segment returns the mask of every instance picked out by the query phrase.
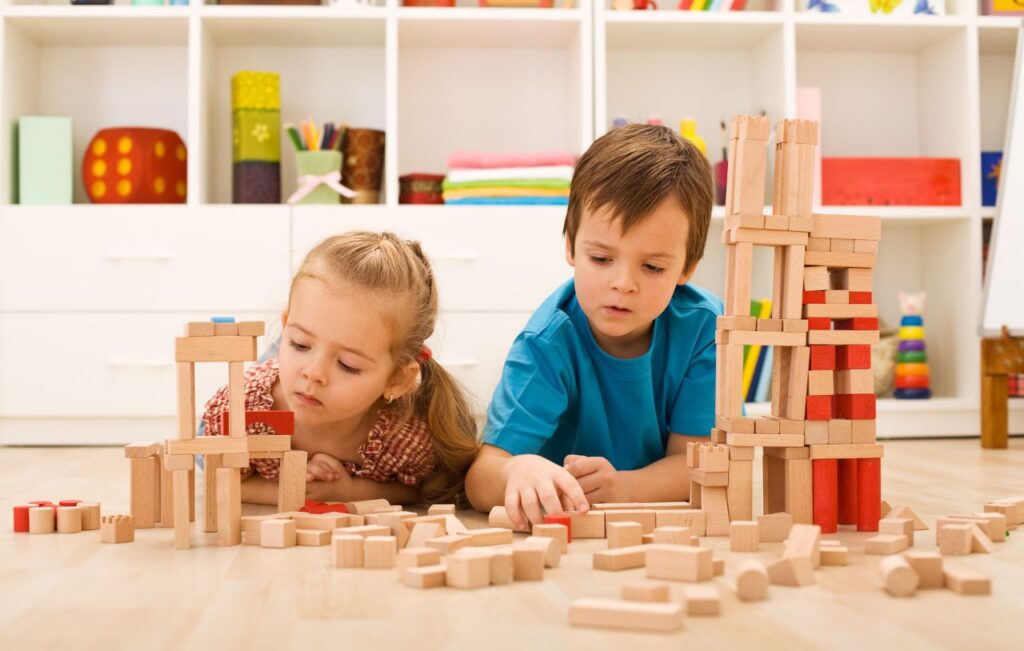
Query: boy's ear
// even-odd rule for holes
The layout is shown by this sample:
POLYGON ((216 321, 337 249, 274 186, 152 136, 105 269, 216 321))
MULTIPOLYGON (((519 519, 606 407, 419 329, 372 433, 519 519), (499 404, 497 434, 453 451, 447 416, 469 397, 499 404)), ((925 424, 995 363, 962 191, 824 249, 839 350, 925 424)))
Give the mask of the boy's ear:
POLYGON ((565 237, 565 250, 566 260, 569 265, 574 267, 574 257, 572 248, 572 244, 568 235, 568 233, 565 237))
POLYGON ((693 265, 691 269, 684 269, 681 274, 677 283, 679 285, 683 285, 689 282, 696 270, 697 265, 693 265))
POLYGON ((396 371, 389 382, 384 392, 385 398, 397 399, 405 395, 416 388, 420 369, 418 361, 412 361, 404 367, 396 371))

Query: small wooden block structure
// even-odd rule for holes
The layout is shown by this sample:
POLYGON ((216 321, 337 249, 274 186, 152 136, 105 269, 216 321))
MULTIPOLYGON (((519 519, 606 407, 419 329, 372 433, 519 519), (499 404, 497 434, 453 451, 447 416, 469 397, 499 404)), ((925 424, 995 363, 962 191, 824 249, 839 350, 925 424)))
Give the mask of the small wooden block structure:
POLYGON ((101 542, 106 543, 125 543, 134 541, 134 530, 132 517, 129 515, 108 515, 101 518, 100 530, 101 542))

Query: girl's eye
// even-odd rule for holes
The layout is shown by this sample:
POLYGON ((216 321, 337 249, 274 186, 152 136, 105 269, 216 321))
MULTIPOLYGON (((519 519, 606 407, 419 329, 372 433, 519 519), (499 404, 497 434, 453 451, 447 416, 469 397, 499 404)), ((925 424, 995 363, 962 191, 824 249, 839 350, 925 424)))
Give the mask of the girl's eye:
POLYGON ((590 257, 593 262, 597 264, 604 264, 608 262, 609 258, 602 256, 596 256, 592 255, 590 257))
POLYGON ((337 361, 338 365, 344 372, 349 373, 354 375, 358 375, 361 371, 360 369, 350 366, 346 364, 340 360, 337 361))
POLYGON ((666 269, 653 265, 648 264, 644 265, 647 270, 657 274, 663 273, 666 269))
POLYGON ((289 345, 297 351, 302 352, 308 351, 310 347, 300 344, 294 340, 289 340, 289 345))

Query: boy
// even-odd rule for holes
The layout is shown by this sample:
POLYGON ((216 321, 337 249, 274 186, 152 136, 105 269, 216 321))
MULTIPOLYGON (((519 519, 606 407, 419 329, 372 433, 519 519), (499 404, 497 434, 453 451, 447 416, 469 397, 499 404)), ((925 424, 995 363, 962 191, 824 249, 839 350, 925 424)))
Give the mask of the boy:
POLYGON ((503 503, 516 529, 543 520, 543 512, 586 511, 589 503, 686 500, 689 484, 685 453, 687 440, 706 440, 714 423, 716 317, 721 314, 721 301, 706 291, 686 285, 704 252, 714 196, 711 168, 698 149, 663 126, 631 125, 614 130, 597 140, 576 164, 564 229, 567 259, 575 275, 540 306, 513 344, 489 408, 483 448, 468 472, 466 490, 473 507, 484 512, 503 503))

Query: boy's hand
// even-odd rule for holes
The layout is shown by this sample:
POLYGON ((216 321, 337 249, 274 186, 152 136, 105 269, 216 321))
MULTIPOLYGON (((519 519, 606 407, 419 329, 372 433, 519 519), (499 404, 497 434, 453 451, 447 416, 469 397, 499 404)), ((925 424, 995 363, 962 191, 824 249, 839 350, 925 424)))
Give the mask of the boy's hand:
POLYGON ((577 455, 567 455, 564 461, 565 468, 578 482, 584 492, 589 503, 618 502, 629 502, 632 498, 623 473, 617 471, 611 463, 604 457, 589 457, 577 455))
POLYGON ((306 482, 319 481, 325 481, 329 482, 336 481, 343 475, 348 474, 339 460, 325 453, 315 453, 308 459, 306 482))
POLYGON ((538 455, 519 455, 510 458, 505 466, 506 483, 505 506, 508 516, 517 530, 525 530, 529 521, 535 524, 543 523, 543 513, 557 513, 574 508, 583 514, 587 512, 589 505, 580 484, 567 470, 538 455))

